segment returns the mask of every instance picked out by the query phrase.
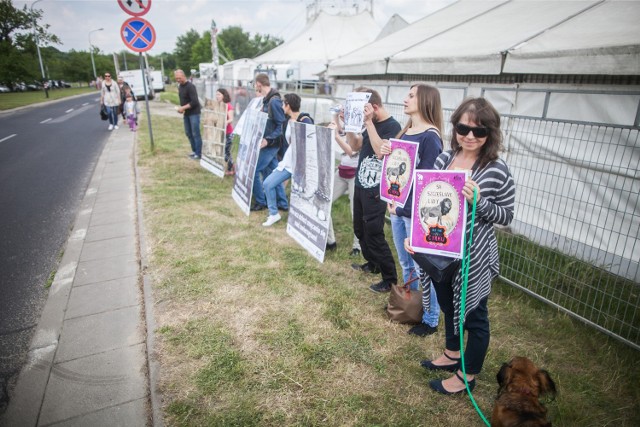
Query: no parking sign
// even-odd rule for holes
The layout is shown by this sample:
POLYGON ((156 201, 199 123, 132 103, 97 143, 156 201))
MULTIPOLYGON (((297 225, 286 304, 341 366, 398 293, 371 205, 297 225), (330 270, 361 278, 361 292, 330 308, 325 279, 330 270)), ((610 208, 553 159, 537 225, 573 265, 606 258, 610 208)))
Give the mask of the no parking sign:
POLYGON ((156 34, 152 25, 147 21, 142 18, 134 17, 125 21, 121 28, 121 36, 124 43, 129 49, 139 53, 147 51, 155 44, 156 38, 156 34))

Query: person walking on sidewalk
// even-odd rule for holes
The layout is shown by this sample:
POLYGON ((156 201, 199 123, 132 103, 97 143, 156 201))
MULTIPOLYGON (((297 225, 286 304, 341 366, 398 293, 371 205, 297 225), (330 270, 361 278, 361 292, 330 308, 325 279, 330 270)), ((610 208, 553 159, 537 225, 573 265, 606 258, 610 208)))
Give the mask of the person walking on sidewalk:
POLYGON ((126 100, 124 104, 124 113, 126 117, 130 130, 135 132, 137 129, 137 121, 138 107, 137 102, 133 100, 133 96, 132 96, 130 89, 126 95, 126 100))
POLYGON ((197 91, 195 87, 191 82, 187 80, 185 73, 180 68, 174 72, 175 79, 178 84, 180 107, 177 107, 177 111, 181 114, 183 114, 183 118, 185 133, 191 145, 192 153, 188 156, 192 159, 197 160, 201 158, 202 145, 202 141, 200 129, 200 125, 201 105, 199 101, 197 91))
POLYGON ((105 73, 105 80, 103 86, 102 84, 101 93, 100 104, 105 106, 107 111, 109 122, 108 130, 118 129, 118 116, 121 99, 120 91, 118 85, 112 81, 110 73, 105 73))

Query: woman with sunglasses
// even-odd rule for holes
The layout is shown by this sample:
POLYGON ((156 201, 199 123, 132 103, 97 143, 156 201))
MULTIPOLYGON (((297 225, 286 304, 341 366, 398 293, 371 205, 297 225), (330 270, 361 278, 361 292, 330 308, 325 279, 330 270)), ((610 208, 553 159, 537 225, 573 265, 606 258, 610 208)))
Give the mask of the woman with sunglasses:
POLYGON ((105 106, 106 108, 109 120, 109 125, 108 130, 118 129, 118 110, 120 106, 121 98, 120 90, 118 84, 113 82, 110 73, 105 73, 105 79, 102 85, 101 92, 100 104, 105 106))
MULTIPOLYGON (((425 360, 420 363, 426 370, 455 372, 453 376, 444 380, 431 380, 430 387, 434 390, 446 395, 464 392, 465 386, 460 359, 460 322, 463 322, 467 337, 464 356, 466 376, 470 389, 475 388, 475 377, 481 370, 487 351, 490 337, 487 300, 491 290, 491 282, 499 273, 498 247, 493 228, 493 224, 509 225, 514 216, 515 184, 507 165, 498 155, 503 148, 499 114, 489 102, 482 98, 468 98, 462 103, 450 117, 453 128, 451 143, 452 149, 441 154, 434 165, 436 170, 471 170, 471 176, 465 183, 462 192, 470 207, 477 189, 476 214, 473 233, 466 299, 465 318, 460 320, 462 276, 460 267, 451 279, 434 284, 445 323, 445 351, 434 360, 425 360)), ((467 240, 470 227, 471 213, 469 208, 467 218, 467 240)), ((413 253, 407 238, 404 245, 408 252, 413 253)))

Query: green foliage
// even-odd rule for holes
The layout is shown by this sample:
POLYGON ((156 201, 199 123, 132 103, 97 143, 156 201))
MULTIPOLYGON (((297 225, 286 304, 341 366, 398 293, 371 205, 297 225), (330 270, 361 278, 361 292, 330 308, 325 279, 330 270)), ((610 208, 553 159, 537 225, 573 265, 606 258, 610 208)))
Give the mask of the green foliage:
POLYGON ((174 54, 176 62, 176 67, 184 70, 187 75, 190 69, 197 68, 198 64, 192 62, 192 47, 199 41, 201 37, 197 31, 191 28, 187 33, 178 37, 176 41, 176 46, 174 50, 174 54))
POLYGON ((0 82, 7 84, 19 81, 29 81, 41 78, 36 51, 36 37, 40 45, 51 43, 60 43, 59 37, 47 32, 49 25, 39 25, 38 21, 42 18, 42 10, 29 10, 26 5, 21 9, 16 8, 10 0, 0 0, 0 82))

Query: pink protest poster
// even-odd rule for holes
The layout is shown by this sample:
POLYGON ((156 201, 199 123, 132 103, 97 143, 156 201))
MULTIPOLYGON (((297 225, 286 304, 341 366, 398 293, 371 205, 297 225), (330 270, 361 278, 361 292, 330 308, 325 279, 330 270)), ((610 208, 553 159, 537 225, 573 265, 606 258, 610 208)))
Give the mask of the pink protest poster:
POLYGON ((457 258, 462 257, 466 225, 467 207, 462 191, 468 172, 460 171, 446 171, 416 170, 413 178, 414 184, 412 218, 410 243, 414 251, 457 258))
POLYGON ((417 161, 417 152, 420 145, 416 142, 407 141, 395 139, 390 139, 391 153, 384 157, 382 166, 383 176, 380 186, 380 198, 389 203, 395 201, 396 205, 403 208, 410 193, 413 176, 417 161))

